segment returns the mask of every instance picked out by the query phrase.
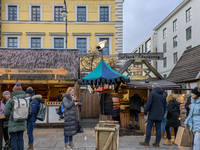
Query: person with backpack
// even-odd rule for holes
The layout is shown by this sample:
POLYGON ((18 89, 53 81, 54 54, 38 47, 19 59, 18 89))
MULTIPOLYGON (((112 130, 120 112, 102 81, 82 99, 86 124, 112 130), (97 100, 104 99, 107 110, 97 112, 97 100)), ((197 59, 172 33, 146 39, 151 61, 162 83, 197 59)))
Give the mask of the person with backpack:
POLYGON ((4 109, 4 114, 9 123, 8 124, 8 133, 10 134, 11 142, 11 149, 14 150, 22 150, 24 149, 24 145, 23 134, 26 129, 26 120, 28 116, 29 111, 30 113, 29 100, 27 99, 25 99, 25 93, 22 89, 22 87, 20 83, 18 81, 13 88, 13 92, 11 93, 10 98, 7 102, 4 109))
POLYGON ((36 120, 36 116, 38 112, 39 107, 41 102, 42 95, 35 95, 33 94, 33 90, 30 88, 29 87, 26 91, 26 95, 31 96, 32 96, 30 100, 31 113, 28 115, 27 124, 27 132, 29 143, 28 141, 29 146, 27 150, 34 150, 33 145, 34 140, 33 135, 34 126, 37 119, 36 120))
MULTIPOLYGON (((3 113, 6 104, 7 102, 10 98, 10 92, 8 91, 4 91, 3 94, 3 100, 1 100, 0 105, 0 114, 3 115, 4 115, 4 111, 3 113)), ((6 121, 5 123, 4 121, 3 128, 3 132, 5 144, 9 139, 8 128, 8 121, 6 121)))
POLYGON ((64 115, 64 135, 65 149, 68 150, 73 150, 70 148, 78 148, 74 145, 73 140, 73 135, 76 135, 77 133, 77 112, 75 104, 76 98, 74 96, 75 91, 73 87, 70 87, 66 90, 68 91, 64 94, 63 95, 63 103, 65 108, 64 115))

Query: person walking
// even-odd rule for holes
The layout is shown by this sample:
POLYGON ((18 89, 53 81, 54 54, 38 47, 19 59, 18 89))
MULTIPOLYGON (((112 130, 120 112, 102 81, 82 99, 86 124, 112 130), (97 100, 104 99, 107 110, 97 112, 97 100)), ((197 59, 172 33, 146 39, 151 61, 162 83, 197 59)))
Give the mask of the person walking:
POLYGON ((181 103, 177 101, 178 99, 178 98, 175 94, 171 93, 173 94, 168 95, 167 99, 168 107, 167 120, 168 118, 166 125, 165 130, 166 128, 167 136, 168 140, 163 143, 165 145, 171 145, 175 142, 173 141, 171 141, 170 127, 173 127, 174 129, 175 135, 175 139, 177 134, 178 128, 180 125, 180 119, 179 121, 180 113, 180 105, 181 103))
POLYGON ((13 120, 13 116, 11 114, 14 110, 14 102, 13 97, 25 99, 25 93, 22 89, 22 87, 20 83, 18 81, 14 87, 13 86, 13 91, 10 96, 10 98, 7 102, 4 109, 4 114, 9 123, 8 124, 8 133, 10 134, 11 142, 11 146, 12 150, 23 150, 24 148, 23 132, 26 130, 26 121, 20 121, 18 122, 13 120))
POLYGON ((199 150, 200 148, 199 139, 200 141, 199 137, 200 131, 200 88, 198 87, 196 88, 194 88, 191 92, 191 105, 189 114, 184 123, 185 125, 185 127, 189 127, 190 131, 192 131, 194 134, 194 146, 193 150, 199 150), (198 133, 198 137, 197 135, 198 133))
POLYGON ((185 94, 184 97, 185 102, 186 100, 185 107, 186 111, 187 109, 187 117, 188 115, 190 110, 191 104, 191 98, 190 94, 185 94))
MULTIPOLYGON (((4 115, 4 111, 3 113, 6 104, 7 102, 10 98, 10 92, 8 91, 4 91, 3 94, 3 100, 1 100, 0 105, 0 114, 3 115, 4 115)), ((3 132, 5 144, 9 139, 8 128, 8 121, 6 121, 5 123, 4 121, 3 128, 3 132)))
POLYGON ((75 91, 73 87, 70 87, 66 90, 68 91, 64 94, 63 95, 63 103, 65 108, 64 115, 64 137, 65 149, 67 150, 71 150, 71 148, 78 148, 74 145, 73 140, 73 135, 76 135, 77 133, 77 112, 75 104, 76 98, 74 96, 75 91))
POLYGON ((146 137, 144 142, 140 142, 139 144, 143 146, 150 146, 149 142, 151 137, 151 130, 154 123, 155 123, 156 129, 156 140, 154 144, 152 145, 157 148, 161 147, 159 145, 161 138, 161 122, 164 118, 165 111, 166 107, 166 97, 162 88, 161 89, 157 83, 153 83, 152 86, 152 90, 149 94, 149 97, 148 97, 144 112, 144 116, 146 117, 147 116, 147 112, 149 112, 148 117, 146 131, 146 137))
POLYGON ((41 102, 42 95, 35 95, 33 94, 33 90, 30 88, 29 87, 26 91, 26 96, 29 96, 31 98, 30 101, 31 112, 28 116, 27 123, 27 133, 29 142, 28 143, 29 146, 27 150, 34 150, 33 145, 34 141, 33 132, 35 123, 37 119, 36 120, 36 116, 38 111, 39 106, 41 102))

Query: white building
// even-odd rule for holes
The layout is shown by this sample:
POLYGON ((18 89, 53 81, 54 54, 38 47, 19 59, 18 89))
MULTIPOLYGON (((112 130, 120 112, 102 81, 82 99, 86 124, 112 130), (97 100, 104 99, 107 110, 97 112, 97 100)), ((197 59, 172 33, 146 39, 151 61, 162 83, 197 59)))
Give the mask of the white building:
POLYGON ((182 55, 184 51, 200 44, 200 18, 199 20, 200 10, 199 8, 200 4, 200 0, 185 0, 177 7, 161 22, 153 29, 157 32, 157 52, 163 52, 164 54, 164 60, 160 61, 157 62, 157 66, 158 72, 166 78, 170 73, 179 59, 182 55))
MULTIPOLYGON (((157 51, 157 33, 155 32, 153 33, 140 44, 137 48, 132 51, 132 53, 156 53, 157 51)), ((156 61, 154 60, 150 61, 149 61, 154 68, 156 69, 156 61)))

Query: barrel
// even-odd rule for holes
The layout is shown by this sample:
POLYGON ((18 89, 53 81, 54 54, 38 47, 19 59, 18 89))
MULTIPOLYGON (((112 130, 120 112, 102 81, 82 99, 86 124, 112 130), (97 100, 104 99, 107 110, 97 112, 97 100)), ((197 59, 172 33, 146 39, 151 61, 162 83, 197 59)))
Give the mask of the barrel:
MULTIPOLYGON (((112 115, 113 120, 120 121, 120 113, 119 115, 120 109, 120 104, 119 97, 118 93, 104 93, 104 114, 107 115, 112 115)), ((101 98, 100 102, 101 112, 103 115, 103 94, 101 94, 101 98)))

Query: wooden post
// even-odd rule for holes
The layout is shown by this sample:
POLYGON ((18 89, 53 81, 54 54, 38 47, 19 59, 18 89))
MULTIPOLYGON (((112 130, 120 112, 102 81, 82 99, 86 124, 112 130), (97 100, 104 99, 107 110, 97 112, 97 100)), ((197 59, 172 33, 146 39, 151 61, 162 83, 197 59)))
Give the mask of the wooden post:
POLYGON ((105 114, 104 109, 104 82, 103 85, 102 89, 103 97, 103 116, 105 114))
MULTIPOLYGON (((47 102, 49 102, 50 98, 50 90, 51 88, 49 84, 48 85, 47 98, 47 102)), ((49 107, 47 105, 47 123, 49 123, 49 107)))

